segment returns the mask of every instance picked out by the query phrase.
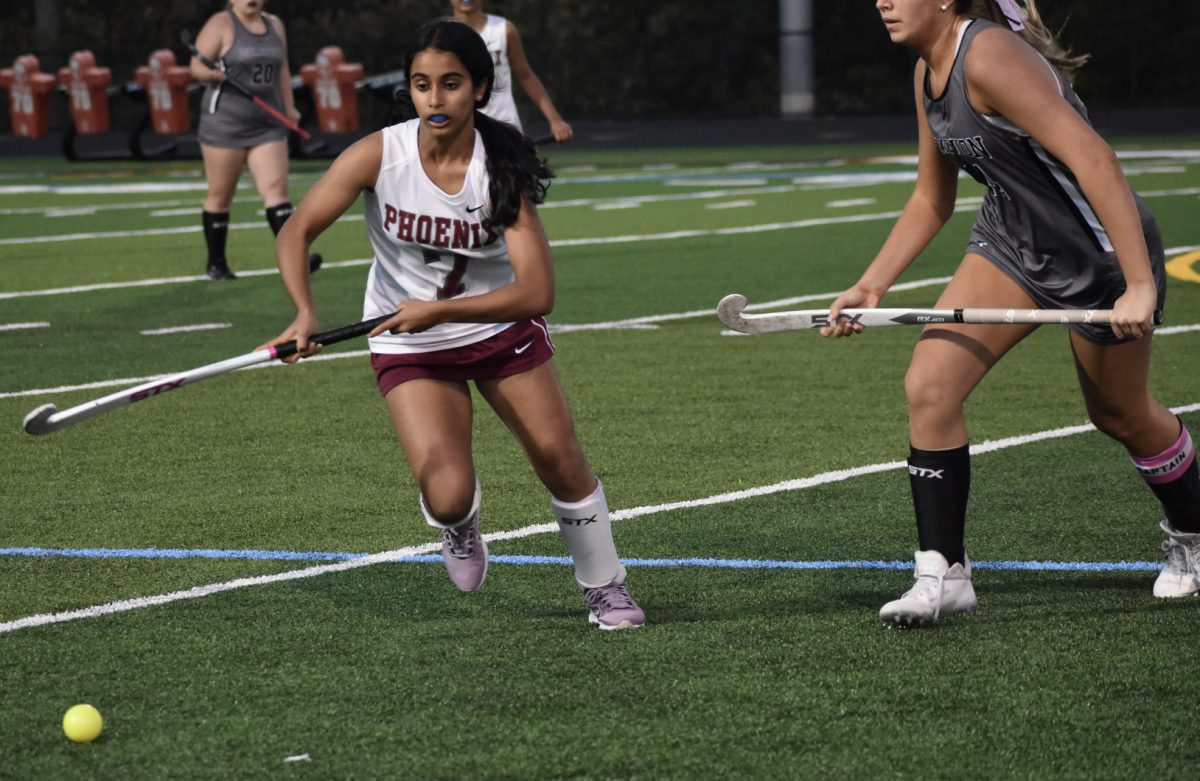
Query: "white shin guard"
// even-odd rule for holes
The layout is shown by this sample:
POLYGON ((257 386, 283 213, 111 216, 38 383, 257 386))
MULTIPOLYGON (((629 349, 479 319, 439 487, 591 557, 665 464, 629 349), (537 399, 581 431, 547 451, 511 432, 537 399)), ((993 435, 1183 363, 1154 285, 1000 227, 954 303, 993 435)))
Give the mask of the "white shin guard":
POLYGON ((611 522, 602 484, 597 479, 597 485, 592 494, 579 502, 565 502, 551 496, 551 505, 562 536, 571 554, 574 563, 576 582, 585 589, 624 583, 626 571, 619 561, 611 530, 611 522))
POLYGON ((450 523, 443 522, 434 517, 427 507, 422 494, 419 501, 421 511, 428 525, 439 530, 459 527, 471 522, 480 511, 481 503, 481 485, 476 478, 471 510, 460 520, 450 523))

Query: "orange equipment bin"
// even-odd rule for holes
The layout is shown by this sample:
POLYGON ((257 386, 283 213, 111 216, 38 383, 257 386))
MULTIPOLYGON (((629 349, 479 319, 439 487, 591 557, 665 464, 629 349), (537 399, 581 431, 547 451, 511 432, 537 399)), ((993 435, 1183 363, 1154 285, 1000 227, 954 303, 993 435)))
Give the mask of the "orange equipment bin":
POLYGON ((318 122, 321 131, 327 133, 348 133, 357 130, 359 125, 357 93, 355 84, 364 76, 363 66, 358 63, 345 63, 342 50, 336 46, 326 46, 317 53, 316 63, 301 66, 301 79, 314 93, 318 122))
POLYGON ((110 131, 110 119, 107 89, 112 83, 111 69, 97 67, 93 52, 86 50, 73 52, 69 60, 69 66, 58 70, 58 81, 67 89, 72 117, 78 134, 100 134, 110 131))
POLYGON ((45 137, 49 132, 49 110, 51 93, 56 89, 56 78, 51 74, 41 72, 38 57, 30 54, 17 57, 12 68, 0 70, 0 86, 10 90, 10 109, 14 135, 32 138, 45 137))
POLYGON ((145 87, 154 132, 160 134, 176 134, 188 131, 191 125, 187 94, 187 87, 193 80, 189 67, 177 65, 174 53, 168 49, 159 49, 151 53, 148 66, 141 66, 136 71, 135 80, 145 87))

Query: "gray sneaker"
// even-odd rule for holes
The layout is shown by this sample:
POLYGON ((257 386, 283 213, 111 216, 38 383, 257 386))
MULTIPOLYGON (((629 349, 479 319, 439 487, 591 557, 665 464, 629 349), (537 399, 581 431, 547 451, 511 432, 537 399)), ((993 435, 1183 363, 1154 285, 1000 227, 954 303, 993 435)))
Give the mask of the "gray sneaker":
POLYGON ((488 565, 487 545, 479 531, 479 516, 477 512, 470 522, 458 527, 443 529, 442 534, 442 553, 450 579, 459 590, 467 592, 478 590, 485 581, 488 565))
POLYGON ((1173 598, 1193 595, 1200 591, 1200 533, 1187 533, 1176 531, 1167 520, 1159 525, 1168 538, 1161 544, 1165 555, 1165 563, 1153 586, 1153 596, 1161 598, 1173 598))
POLYGON ((583 595, 589 610, 589 623, 596 624, 601 630, 611 630, 630 629, 642 627, 645 622, 645 614, 632 598, 624 584, 611 584, 607 586, 584 589, 583 595))
POLYGON ((879 614, 881 621, 890 628, 928 627, 941 618, 974 611, 978 605, 971 581, 971 569, 969 560, 950 566, 942 554, 936 551, 917 551, 915 557, 914 586, 898 599, 883 605, 879 614))

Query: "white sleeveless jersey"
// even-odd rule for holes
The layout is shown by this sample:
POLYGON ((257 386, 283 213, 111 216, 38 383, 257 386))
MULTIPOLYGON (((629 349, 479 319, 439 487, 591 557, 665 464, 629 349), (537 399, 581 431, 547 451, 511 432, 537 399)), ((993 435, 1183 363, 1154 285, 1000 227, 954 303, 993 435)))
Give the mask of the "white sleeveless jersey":
MULTIPOLYGON (((428 177, 421 163, 418 146, 419 118, 382 129, 383 150, 379 176, 373 191, 364 192, 365 215, 374 257, 367 283, 362 317, 368 319, 394 312, 398 304, 406 299, 431 300, 481 295, 513 282, 515 278, 501 228, 489 225, 491 211, 485 149, 480 134, 476 130, 474 152, 460 193, 447 194, 428 177)), ((415 353, 459 347, 486 339, 508 328, 513 323, 447 323, 441 323, 421 333, 385 334, 369 339, 370 350, 377 353, 415 353)))
POLYGON ((507 20, 501 16, 487 15, 487 20, 481 35, 492 57, 495 70, 495 81, 489 101, 482 110, 489 116, 513 125, 519 129, 523 129, 517 111, 513 89, 511 69, 507 48, 507 20))

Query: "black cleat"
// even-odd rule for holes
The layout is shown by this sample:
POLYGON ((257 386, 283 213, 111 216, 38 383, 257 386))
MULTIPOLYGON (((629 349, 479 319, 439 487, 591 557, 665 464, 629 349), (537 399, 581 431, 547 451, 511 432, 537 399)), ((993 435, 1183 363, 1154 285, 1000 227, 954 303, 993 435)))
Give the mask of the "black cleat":
POLYGON ((231 271, 226 263, 208 263, 205 274, 210 280, 232 280, 237 278, 235 274, 231 271))
POLYGON ((309 254, 309 265, 310 273, 318 270, 322 266, 323 258, 321 254, 317 253, 309 254))

